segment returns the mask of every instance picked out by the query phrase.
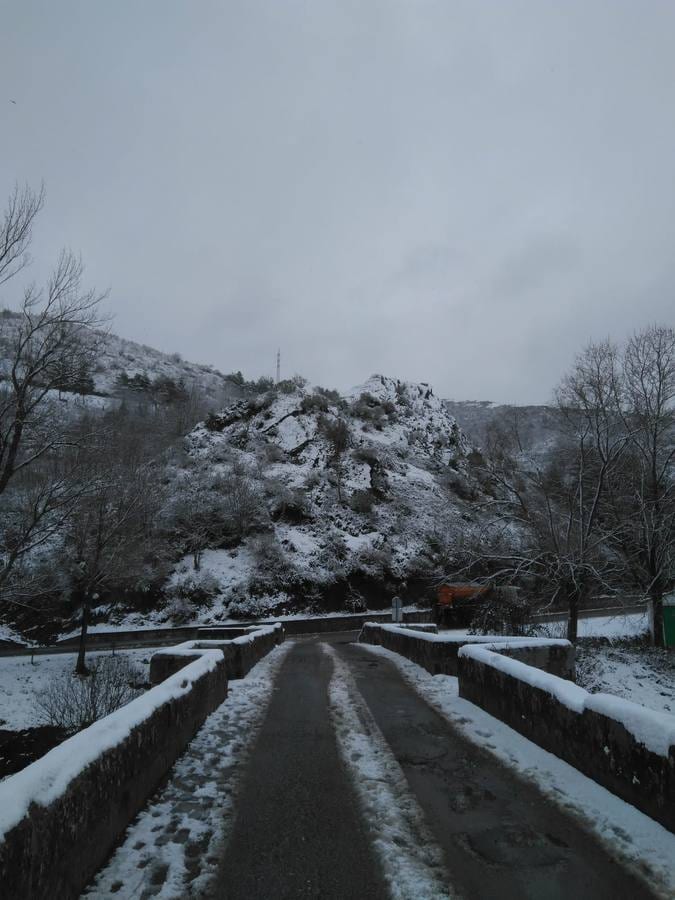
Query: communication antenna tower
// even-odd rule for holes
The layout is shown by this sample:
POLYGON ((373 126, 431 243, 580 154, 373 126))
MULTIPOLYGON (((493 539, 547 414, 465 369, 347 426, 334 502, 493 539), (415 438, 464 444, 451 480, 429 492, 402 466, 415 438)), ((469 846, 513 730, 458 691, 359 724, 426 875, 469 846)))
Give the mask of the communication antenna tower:
POLYGON ((276 361, 276 383, 278 384, 280 381, 280 348, 277 352, 276 361))

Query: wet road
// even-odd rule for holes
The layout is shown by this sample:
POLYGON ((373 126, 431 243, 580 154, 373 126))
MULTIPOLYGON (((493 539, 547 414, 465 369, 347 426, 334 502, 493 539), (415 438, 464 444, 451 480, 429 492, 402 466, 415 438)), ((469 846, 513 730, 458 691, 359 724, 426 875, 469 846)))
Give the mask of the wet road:
POLYGON ((647 898, 653 896, 639 880, 616 863, 598 841, 577 822, 541 795, 534 785, 523 780, 488 753, 463 737, 404 682, 395 666, 381 657, 375 657, 356 644, 340 646, 339 650, 352 669, 357 685, 425 814, 429 826, 444 854, 450 879, 464 897, 485 900, 559 900, 570 898, 647 898))
POLYGON ((384 900, 389 895, 370 845, 365 823, 361 819, 353 787, 339 757, 335 736, 328 709, 327 691, 333 664, 315 641, 298 641, 281 666, 267 715, 251 757, 239 799, 237 817, 211 896, 232 900, 331 898, 384 900))
MULTIPOLYGON (((598 840, 537 790, 461 735, 406 684, 393 664, 338 635, 329 639, 349 667, 361 695, 400 766, 444 857, 449 887, 467 900, 534 900, 646 898, 654 896, 638 878, 618 865, 598 840)), ((211 896, 238 900, 262 898, 382 898, 389 895, 350 778, 340 759, 328 707, 327 690, 333 665, 318 641, 301 640, 291 649, 281 668, 268 712, 251 758, 239 798, 237 818, 211 896)))

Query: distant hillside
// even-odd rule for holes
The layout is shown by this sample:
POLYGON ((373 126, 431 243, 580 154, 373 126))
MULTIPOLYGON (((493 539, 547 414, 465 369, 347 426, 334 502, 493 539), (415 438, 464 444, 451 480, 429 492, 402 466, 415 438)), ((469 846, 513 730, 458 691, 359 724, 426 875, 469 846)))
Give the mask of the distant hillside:
MULTIPOLYGON (((151 397, 153 383, 165 392, 175 385, 188 392, 195 388, 210 406, 216 406, 246 395, 241 375, 226 375, 211 366, 188 362, 177 353, 167 354, 148 346, 118 336, 112 333, 97 333, 97 340, 102 339, 90 371, 86 372, 78 385, 74 385, 72 392, 87 396, 95 395, 105 397, 121 398, 133 395, 139 399, 151 397)), ((0 314, 0 378, 8 363, 8 348, 21 316, 8 310, 2 310, 0 314)))
POLYGON ((145 345, 110 334, 104 339, 102 352, 98 356, 93 375, 96 391, 107 395, 118 395, 123 389, 120 384, 120 377, 128 379, 132 384, 135 377, 144 376, 150 380, 167 379, 188 386, 197 385, 207 398, 214 399, 243 396, 243 392, 230 376, 225 375, 211 366, 188 362, 177 353, 167 354, 145 345))
POLYGON ((508 433, 513 439, 516 445, 520 443, 521 449, 528 452, 535 457, 543 457, 550 451, 560 435, 560 426, 556 411, 553 407, 541 405, 523 406, 494 404, 488 401, 461 401, 445 400, 444 404, 449 413, 453 415, 462 429, 470 440, 482 449, 488 448, 490 431, 494 432, 499 431, 508 433))

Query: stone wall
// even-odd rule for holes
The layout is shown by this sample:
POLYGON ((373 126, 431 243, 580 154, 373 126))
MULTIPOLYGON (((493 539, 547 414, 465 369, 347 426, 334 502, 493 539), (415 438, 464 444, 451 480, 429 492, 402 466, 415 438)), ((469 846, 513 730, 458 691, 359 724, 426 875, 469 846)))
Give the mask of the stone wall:
POLYGON ((397 626, 406 630, 437 634, 438 632, 438 626, 434 623, 413 623, 403 622, 397 626))
MULTIPOLYGON (((87 646, 90 650, 101 649, 122 648, 131 644, 141 644, 147 647, 173 645, 181 641, 196 640, 201 638, 216 639, 227 639, 245 634, 249 628, 246 624, 232 626, 183 626, 113 631, 89 632, 87 636, 87 646)), ((61 640, 54 647, 60 650, 72 650, 79 645, 79 635, 61 640)))
POLYGON ((106 859, 118 840, 207 717, 227 696, 227 679, 223 655, 204 650, 201 657, 160 686, 64 742, 42 758, 0 784, 0 893, 13 900, 75 900, 106 859))
POLYGON ((482 708, 540 746, 564 760, 675 833, 675 718, 608 695, 591 694, 574 684, 574 648, 566 642, 494 637, 479 638, 471 636, 448 641, 444 635, 413 634, 399 627, 366 624, 359 640, 383 646, 412 660, 433 673, 457 674, 460 696, 482 708))
MULTIPOLYGON (((376 621, 384 624, 392 622, 391 611, 379 613, 362 613, 346 616, 339 615, 318 617, 296 618, 283 620, 284 629, 288 635, 354 631, 360 630, 365 622, 376 621)), ((415 622, 430 623, 434 620, 431 610, 403 611, 404 622, 415 622)))
POLYGON ((140 810, 207 717, 226 699, 228 677, 240 677, 285 637, 282 626, 245 629, 209 629, 205 635, 221 640, 196 640, 152 657, 155 687, 116 712, 80 732, 25 769, 0 784, 0 896, 20 900, 75 900, 108 856, 134 816, 140 810))
POLYGON ((412 633, 409 628, 369 622, 364 624, 358 641, 379 645, 402 655, 434 674, 458 675, 458 655, 461 648, 468 644, 484 644, 492 647, 498 640, 501 652, 557 675, 573 680, 575 676, 574 647, 567 641, 519 638, 513 637, 496 638, 492 636, 466 636, 454 638, 445 634, 412 633))
MULTIPOLYGON (((184 626, 116 631, 90 631, 87 638, 88 649, 106 649, 136 646, 158 647, 172 645, 190 640, 211 639, 227 639, 233 634, 237 636, 245 633, 252 627, 275 624, 275 619, 256 621, 241 622, 236 625, 210 626, 184 626)), ((377 613, 365 613, 295 618, 280 620, 287 635, 323 633, 359 630, 366 621, 391 623, 391 611, 377 613)), ((71 652, 78 646, 79 636, 74 636, 60 641, 49 648, 40 648, 39 652, 71 652)), ((404 622, 433 622, 433 616, 431 610, 404 611, 404 622)), ((7 653, 14 652, 8 646, 7 653)), ((4 651, 0 647, 0 656, 4 651)))
POLYGON ((463 651, 459 658, 459 695, 479 706, 543 748, 563 759, 591 778, 662 824, 671 831, 675 831, 675 718, 605 695, 592 695, 575 686, 570 694, 570 684, 552 676, 537 677, 538 684, 532 684, 531 671, 503 671, 498 660, 490 660, 490 654, 463 651))
POLYGON ((284 641, 284 628, 279 624, 256 627, 241 629, 235 638, 224 640, 199 640, 187 641, 174 647, 156 652, 151 658, 150 671, 150 683, 156 686, 184 666, 189 660, 197 658, 203 649, 216 649, 222 652, 227 679, 241 678, 264 656, 276 645, 284 641))

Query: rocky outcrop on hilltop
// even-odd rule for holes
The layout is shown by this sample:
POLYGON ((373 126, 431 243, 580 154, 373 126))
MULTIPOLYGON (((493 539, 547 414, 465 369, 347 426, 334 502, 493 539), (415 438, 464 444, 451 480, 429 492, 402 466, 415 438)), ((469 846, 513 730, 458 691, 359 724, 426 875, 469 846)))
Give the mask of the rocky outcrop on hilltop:
POLYGON ((222 494, 222 503, 229 504, 233 495, 241 495, 248 519, 203 550, 198 571, 189 555, 180 560, 168 590, 177 598, 189 599, 191 585, 209 596, 214 612, 249 615, 313 608, 355 608, 385 604, 393 593, 415 588, 416 595, 433 590, 430 579, 440 571, 439 549, 471 525, 482 489, 473 466, 475 453, 445 405, 427 384, 412 384, 376 374, 346 395, 289 382, 263 395, 236 402, 196 427, 186 438, 187 466, 174 474, 179 489, 189 494, 209 485, 211 501, 222 494))

